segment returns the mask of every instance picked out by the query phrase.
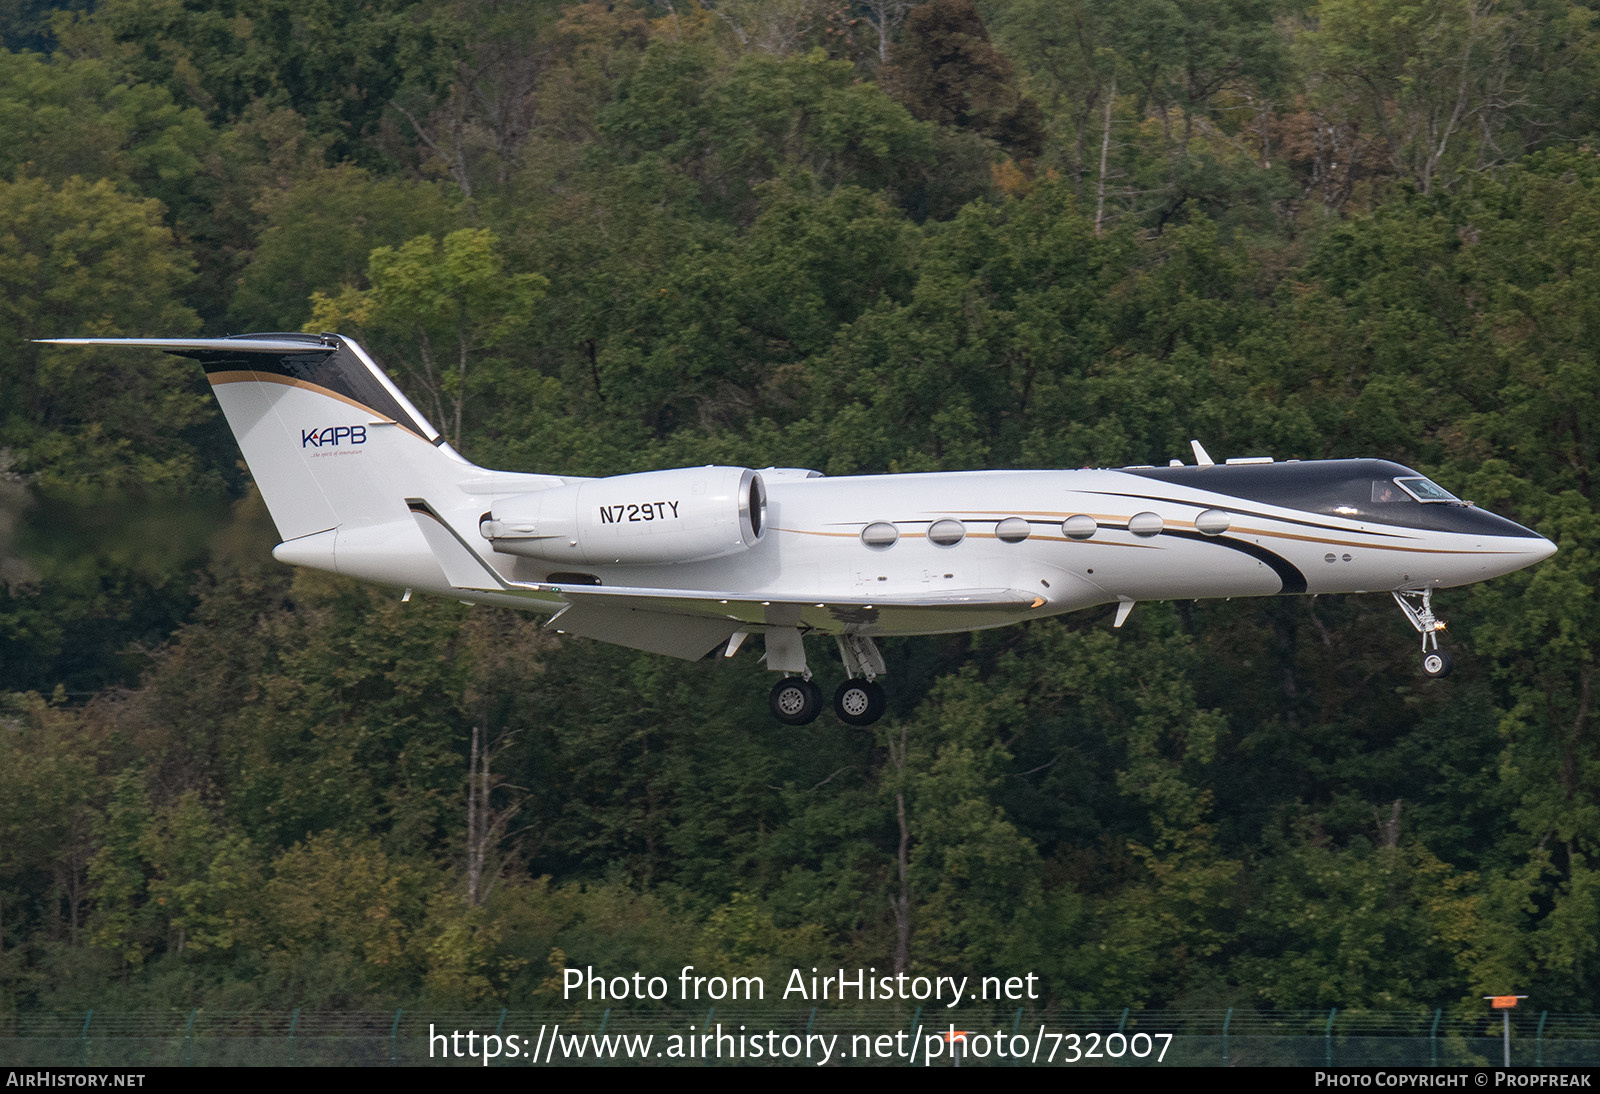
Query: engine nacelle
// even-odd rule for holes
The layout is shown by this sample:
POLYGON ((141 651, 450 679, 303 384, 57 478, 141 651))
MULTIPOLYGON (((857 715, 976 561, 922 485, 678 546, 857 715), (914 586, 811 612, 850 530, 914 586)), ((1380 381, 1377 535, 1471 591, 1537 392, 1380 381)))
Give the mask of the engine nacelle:
POLYGON ((608 477, 499 500, 483 518, 479 528, 495 551, 558 563, 611 564, 647 564, 702 561, 728 555, 753 547, 765 532, 766 491, 760 473, 745 468, 708 466, 608 477))

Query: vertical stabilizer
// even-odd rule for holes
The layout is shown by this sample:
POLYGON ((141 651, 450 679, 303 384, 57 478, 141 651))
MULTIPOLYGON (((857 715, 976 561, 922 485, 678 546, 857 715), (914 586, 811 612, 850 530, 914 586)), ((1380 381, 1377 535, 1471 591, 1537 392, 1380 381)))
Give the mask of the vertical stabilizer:
POLYGON ((340 338, 307 339, 292 349, 242 352, 230 349, 177 350, 200 361, 283 539, 290 540, 338 526, 364 526, 410 519, 405 498, 451 490, 474 469, 443 445, 443 438, 355 344, 340 338))
POLYGON ((368 555, 385 546, 381 528, 395 525, 409 538, 417 535, 407 498, 430 498, 444 512, 458 506, 474 524, 482 503, 483 485, 490 480, 516 479, 522 491, 560 483, 561 479, 542 476, 511 476, 485 471, 462 459, 357 343, 336 335, 268 334, 215 339, 60 339, 55 344, 108 344, 148 347, 191 358, 201 364, 281 536, 286 543, 339 527, 340 552, 361 541, 368 555))

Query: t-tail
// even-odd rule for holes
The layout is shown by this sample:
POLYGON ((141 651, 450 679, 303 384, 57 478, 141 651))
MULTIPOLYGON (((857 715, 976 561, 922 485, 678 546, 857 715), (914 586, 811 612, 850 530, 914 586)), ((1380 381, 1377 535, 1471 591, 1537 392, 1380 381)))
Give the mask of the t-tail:
POLYGON ((279 560, 394 585, 440 590, 451 588, 419 530, 407 499, 423 498, 453 522, 472 529, 492 497, 562 485, 563 478, 489 471, 464 460, 357 343, 341 336, 273 333, 210 339, 81 338, 48 340, 57 345, 113 345, 152 348, 199 361, 283 541, 273 552, 279 560))

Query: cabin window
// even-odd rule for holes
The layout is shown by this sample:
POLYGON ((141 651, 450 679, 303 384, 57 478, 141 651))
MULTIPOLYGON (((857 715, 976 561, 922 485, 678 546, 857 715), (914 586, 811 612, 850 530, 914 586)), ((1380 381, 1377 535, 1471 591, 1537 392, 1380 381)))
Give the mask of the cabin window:
POLYGON ((1018 517, 1010 517, 999 521, 996 527, 996 537, 1003 542, 1010 543, 1017 543, 1026 540, 1030 535, 1031 527, 1026 519, 1018 517))
POLYGON ((897 542, 899 535, 898 529, 892 524, 885 522, 874 522, 866 527, 861 534, 861 540, 868 547, 881 550, 892 546, 897 542))
POLYGON ((1097 521, 1093 517, 1083 514, 1079 514, 1067 518, 1062 525, 1063 533, 1068 537, 1075 540, 1086 540, 1092 537, 1098 529, 1097 521))
POLYGON ((1147 538, 1158 534, 1164 529, 1164 521, 1159 515, 1151 512, 1141 512, 1130 518, 1127 526, 1129 531, 1136 536, 1147 538))
POLYGON ((949 547, 957 545, 965 538, 966 532, 964 525, 959 521, 947 519, 934 522, 930 527, 928 533, 928 539, 938 546, 949 547))

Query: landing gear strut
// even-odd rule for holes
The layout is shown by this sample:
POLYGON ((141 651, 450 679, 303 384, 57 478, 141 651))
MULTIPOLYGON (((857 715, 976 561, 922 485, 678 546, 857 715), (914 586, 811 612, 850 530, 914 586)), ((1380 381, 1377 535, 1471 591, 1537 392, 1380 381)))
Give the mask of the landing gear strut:
POLYGON ((1431 678, 1441 678, 1449 675, 1453 667, 1453 661, 1449 654, 1439 648, 1437 633, 1446 629, 1446 624, 1435 616, 1431 607, 1432 588, 1420 590, 1393 591, 1393 596, 1409 620, 1422 636, 1422 665, 1424 673, 1431 678))
MULTIPOLYGON (((812 722, 822 710, 824 701, 821 689, 813 680, 805 658, 802 634, 798 628, 771 628, 765 634, 767 666, 787 674, 769 693, 769 707, 775 718, 788 725, 799 726, 812 722)), ((887 703, 884 689, 875 679, 886 671, 883 659, 871 637, 855 634, 844 634, 836 637, 847 678, 834 694, 834 710, 840 721, 853 726, 868 726, 879 720, 885 711, 887 703)), ((730 641, 730 649, 738 648, 730 641)))
POLYGON ((834 709, 837 717, 847 725, 868 726, 879 720, 885 711, 887 702, 885 691, 875 678, 886 671, 881 654, 870 637, 857 634, 843 634, 836 637, 847 678, 834 693, 834 709))

